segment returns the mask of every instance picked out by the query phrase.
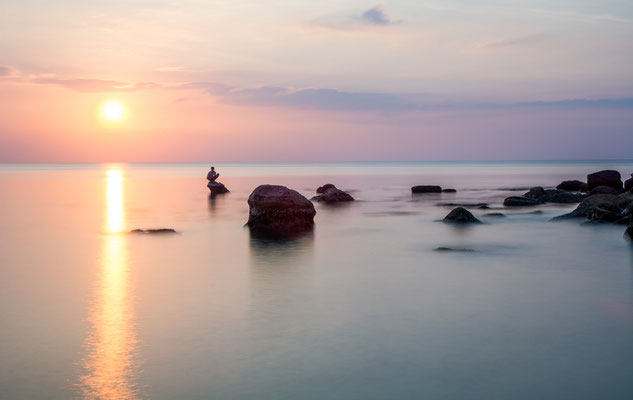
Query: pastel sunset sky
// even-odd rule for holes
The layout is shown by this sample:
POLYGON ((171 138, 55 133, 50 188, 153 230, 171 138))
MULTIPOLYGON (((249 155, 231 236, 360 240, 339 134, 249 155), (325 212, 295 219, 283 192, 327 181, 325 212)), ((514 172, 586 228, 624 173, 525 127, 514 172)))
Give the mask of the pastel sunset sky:
POLYGON ((215 1, 211 0, 63 1, 24 0, 0 2, 0 162, 264 161, 595 159, 633 157, 633 0, 382 1, 215 1), (111 99, 123 103, 126 115, 119 121, 106 121, 99 112, 103 104, 111 99))

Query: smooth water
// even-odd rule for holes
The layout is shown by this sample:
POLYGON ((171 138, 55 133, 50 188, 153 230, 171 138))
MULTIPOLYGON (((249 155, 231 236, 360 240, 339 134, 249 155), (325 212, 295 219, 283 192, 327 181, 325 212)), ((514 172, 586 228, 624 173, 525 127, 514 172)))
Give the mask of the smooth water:
POLYGON ((543 205, 541 215, 528 214, 535 209, 503 210, 507 218, 484 218, 485 210, 473 210, 486 224, 461 229, 438 222, 451 209, 441 202, 488 202, 499 209, 504 197, 518 193, 506 189, 537 185, 554 186, 564 179, 584 179, 585 174, 607 167, 618 169, 626 176, 633 171, 633 162, 238 164, 215 165, 231 193, 209 200, 205 179, 207 164, 63 165, 0 165, 0 399, 53 399, 74 398, 123 399, 633 399, 633 247, 622 238, 623 227, 584 225, 579 221, 552 223, 547 220, 574 207, 543 205), (284 184, 310 197, 316 187, 328 182, 350 191, 359 201, 335 208, 317 204, 315 233, 291 242, 269 242, 251 238, 244 224, 248 216, 247 196, 260 183, 284 184), (435 184, 458 189, 457 194, 411 195, 410 185, 435 184), (175 228, 180 234, 160 237, 124 234, 133 228, 175 228), (451 253, 432 251, 439 246, 467 248, 476 251, 451 253))

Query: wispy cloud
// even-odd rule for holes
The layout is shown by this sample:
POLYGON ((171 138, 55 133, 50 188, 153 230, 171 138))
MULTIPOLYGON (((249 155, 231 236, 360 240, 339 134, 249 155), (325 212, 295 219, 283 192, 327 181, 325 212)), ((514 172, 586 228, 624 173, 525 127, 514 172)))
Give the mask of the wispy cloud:
POLYGON ((5 78, 18 76, 19 72, 16 68, 8 65, 0 65, 0 78, 5 78))
POLYGON ((553 37, 555 35, 549 34, 533 34, 535 35, 530 35, 495 41, 486 44, 482 47, 491 48, 512 47, 517 46, 528 45, 544 41, 553 37))
MULTIPOLYGON (((446 100, 437 95, 422 93, 355 92, 326 88, 295 88, 275 86, 241 87, 210 81, 174 83, 140 82, 127 82, 115 80, 84 78, 62 78, 54 76, 26 76, 13 66, 1 65, 0 70, 0 77, 8 77, 12 81, 32 84, 56 86, 83 93, 129 92, 149 90, 180 90, 201 91, 218 99, 223 104, 250 107, 271 107, 291 109, 309 109, 327 111, 401 112, 410 111, 458 109, 531 108, 633 108, 633 97, 593 99, 589 98, 567 99, 555 101, 531 101, 500 103, 471 101, 467 102, 446 100)), ((191 99, 187 96, 179 98, 178 102, 191 99)))
POLYGON ((93 79, 70 79, 48 78, 35 78, 31 80, 32 83, 48 85, 54 85, 81 92, 124 92, 163 88, 163 85, 151 82, 129 83, 111 80, 93 79))

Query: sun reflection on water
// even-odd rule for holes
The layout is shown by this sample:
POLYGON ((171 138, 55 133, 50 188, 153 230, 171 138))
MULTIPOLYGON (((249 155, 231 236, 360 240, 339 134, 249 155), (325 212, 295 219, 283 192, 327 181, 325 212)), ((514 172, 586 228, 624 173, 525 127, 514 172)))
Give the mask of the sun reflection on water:
POLYGON ((116 168, 109 168, 106 177, 106 204, 105 233, 103 240, 99 276, 94 290, 93 305, 90 316, 90 332, 85 345, 87 353, 83 363, 84 375, 79 379, 83 397, 90 399, 134 399, 142 397, 137 381, 137 351, 138 341, 134 327, 135 317, 131 290, 126 238, 123 234, 124 220, 123 193, 123 170, 116 168))

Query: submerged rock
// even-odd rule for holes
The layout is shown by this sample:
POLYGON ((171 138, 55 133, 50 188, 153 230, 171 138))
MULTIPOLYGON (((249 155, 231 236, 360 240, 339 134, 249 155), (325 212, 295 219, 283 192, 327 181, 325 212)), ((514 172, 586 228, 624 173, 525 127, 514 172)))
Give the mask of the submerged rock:
POLYGON ((433 251, 442 252, 475 252, 475 250, 474 249, 466 248, 460 248, 442 247, 438 247, 433 250, 433 251))
MULTIPOLYGON (((323 202, 327 204, 331 204, 341 202, 347 202, 356 200, 352 196, 345 192, 337 188, 333 184, 329 188, 317 196, 313 197, 312 201, 323 202)), ((319 193, 318 190, 317 188, 317 193, 319 193)))
POLYGON ((225 186, 225 185, 219 182, 209 181, 207 185, 210 191, 212 196, 214 196, 220 194, 228 193, 229 191, 225 186))
POLYGON ((623 192, 623 184, 620 173, 614 170, 604 170, 587 175, 587 182, 588 190, 590 191, 599 186, 607 186, 611 187, 616 190, 620 193, 623 192))
POLYGON ((417 186, 413 186, 411 189, 412 193, 441 193, 443 189, 439 186, 433 185, 419 185, 417 186))
POLYGON ((542 203, 537 200, 521 196, 512 196, 505 199, 503 203, 504 206, 511 207, 534 206, 540 205, 542 203))
POLYGON ((481 221, 477 219, 474 215, 464 208, 462 207, 457 207, 450 212, 443 220, 443 222, 448 223, 481 223, 481 221))
POLYGON ((456 193, 457 191, 456 189, 448 188, 446 189, 442 189, 442 192, 445 193, 456 193))
POLYGON ((314 225, 314 218, 316 211, 312 202, 296 191, 283 186, 275 185, 259 185, 251 194, 248 199, 249 211, 249 218, 247 224, 253 234, 270 237, 293 237, 312 230, 314 225))
POLYGON ((557 189, 566 191, 577 192, 586 192, 587 190, 587 184, 584 182, 577 180, 568 180, 560 183, 556 188, 557 189))
POLYGON ((483 215, 485 217, 503 218, 507 217, 506 216, 506 215, 502 213, 488 213, 483 215))
POLYGON ((488 204, 486 203, 439 203, 436 205, 444 207, 456 207, 473 208, 477 208, 481 209, 484 208, 488 208, 488 204))
POLYGON ((129 233, 134 234, 171 234, 176 233, 178 232, 173 229, 169 228, 162 228, 158 229, 149 229, 145 230, 139 229, 135 229, 129 232, 129 233))

